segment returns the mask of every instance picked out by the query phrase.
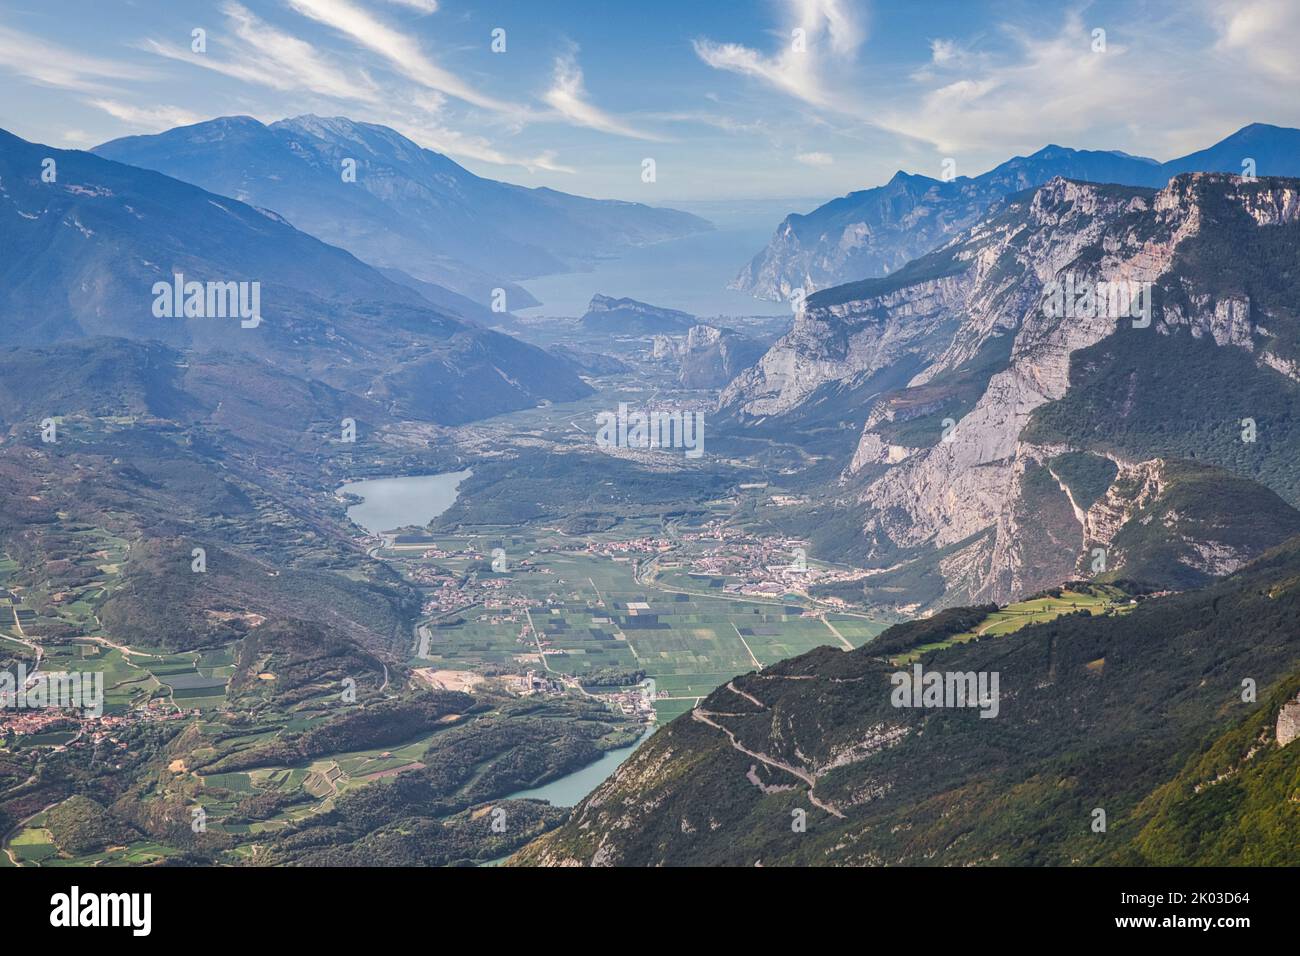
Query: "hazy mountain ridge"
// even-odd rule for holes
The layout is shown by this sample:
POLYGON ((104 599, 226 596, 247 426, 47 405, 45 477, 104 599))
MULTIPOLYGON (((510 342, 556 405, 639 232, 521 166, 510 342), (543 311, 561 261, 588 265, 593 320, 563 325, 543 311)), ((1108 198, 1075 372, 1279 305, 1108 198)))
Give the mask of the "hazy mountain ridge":
POLYGON ((613 334, 635 334, 639 335, 688 331, 696 322, 696 317, 683 311, 657 306, 626 297, 616 298, 598 293, 590 300, 587 311, 581 318, 582 324, 587 330, 607 332, 613 334))
POLYGON ((389 280, 350 254, 299 231, 278 217, 157 173, 106 160, 91 153, 57 150, 0 132, 0 235, 6 255, 0 265, 0 307, 9 320, 0 322, 0 342, 33 345, 104 335, 154 341, 208 355, 233 354, 271 362, 296 375, 321 380, 336 388, 387 400, 395 412, 447 422, 586 395, 589 391, 566 366, 540 350, 438 312, 420 293, 389 280), (178 272, 188 281, 258 283, 262 322, 243 328, 239 317, 155 317, 155 282, 171 283, 178 272), (56 181, 41 181, 44 159, 55 161, 56 181), (394 392, 393 382, 406 382, 431 391, 394 392))
POLYGON ((441 285, 488 306, 495 287, 507 287, 509 308, 536 305, 536 299, 506 281, 571 270, 621 247, 663 240, 710 228, 708 222, 686 213, 620 201, 593 200, 548 189, 532 189, 478 177, 443 155, 421 147, 390 128, 341 118, 304 115, 265 125, 247 116, 224 117, 150 136, 127 137, 95 147, 99 155, 159 171, 210 190, 278 211, 301 229, 348 250, 376 266, 398 268, 421 280, 441 285), (355 182, 343 181, 344 161, 355 160, 355 182))
POLYGON ((1195 171, 1242 173, 1245 159, 1255 159, 1257 175, 1300 176, 1300 130, 1253 123, 1206 149, 1164 163, 1114 152, 1073 149, 1050 145, 1030 155, 1016 157, 979 176, 944 180, 899 171, 887 184, 841 196, 806 214, 791 214, 780 225, 770 243, 733 280, 731 287, 765 299, 785 300, 799 287, 807 293, 852 281, 888 274, 940 245, 947 238, 970 226, 1000 200, 1024 189, 1038 186, 1055 177, 1158 188, 1176 174, 1195 171))

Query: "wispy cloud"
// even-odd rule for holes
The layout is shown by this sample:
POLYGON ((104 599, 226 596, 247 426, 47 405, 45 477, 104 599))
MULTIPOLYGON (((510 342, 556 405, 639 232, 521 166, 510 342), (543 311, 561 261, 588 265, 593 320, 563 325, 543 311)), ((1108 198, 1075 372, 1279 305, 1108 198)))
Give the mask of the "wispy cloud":
POLYGON ((191 125, 200 122, 204 117, 185 109, 170 106, 140 107, 107 98, 90 98, 84 102, 129 125, 156 132, 179 126, 191 125))
POLYGON ((387 2, 423 13, 433 13, 439 8, 438 0, 387 0, 387 2))
POLYGON ((234 33, 247 47, 250 53, 248 61, 264 63, 288 82, 325 95, 345 99, 372 101, 378 99, 378 86, 366 74, 356 71, 347 71, 324 59, 310 43, 271 27, 238 2, 227 2, 222 9, 231 22, 234 33))
POLYGON ((703 62, 716 69, 753 77, 803 102, 819 107, 842 108, 824 80, 824 72, 836 62, 850 60, 863 41, 864 32, 854 11, 845 0, 787 0, 787 26, 777 53, 765 54, 744 44, 700 38, 693 41, 695 52, 703 62))
POLYGON ((347 70, 323 57, 311 44, 268 25, 240 3, 231 0, 221 5, 232 33, 231 42, 210 45, 205 53, 196 53, 187 48, 151 39, 145 40, 140 47, 161 56, 242 81, 281 91, 306 91, 342 100, 374 104, 381 101, 377 85, 364 72, 347 70))
POLYGON ((572 51, 556 58, 552 85, 543 96, 544 101, 569 122, 581 126, 621 136, 645 140, 653 140, 659 137, 636 130, 592 104, 588 100, 582 71, 576 60, 576 52, 572 51))
POLYGON ((1300 22, 1295 5, 1291 0, 1236 0, 1217 4, 1215 12, 1220 33, 1217 50, 1237 57, 1243 65, 1291 82, 1300 79, 1300 60, 1297 56, 1297 49, 1300 45, 1300 22))
POLYGON ((482 136, 464 133, 430 121, 425 117, 395 113, 376 116, 375 120, 396 130, 422 147, 464 158, 473 159, 498 165, 521 167, 530 171, 540 170, 569 174, 577 172, 571 167, 560 164, 554 151, 546 150, 532 156, 512 154, 501 149, 482 136))
POLYGON ((387 25, 364 9, 346 0, 288 0, 291 7, 302 15, 328 26, 384 59, 393 69, 413 82, 478 107, 500 113, 519 114, 520 107, 478 91, 453 73, 437 64, 424 53, 416 41, 387 25))
POLYGON ((902 103, 880 109, 873 114, 879 125, 949 152, 996 147, 1035 148, 1064 133, 1080 133, 1098 124, 1099 117, 1142 118, 1152 100, 1161 98, 1178 79, 1175 73, 1156 64, 1152 47, 1135 57, 1130 46, 1111 37, 1103 49, 1096 49, 1091 27, 1072 11, 1056 34, 1046 35, 1007 25, 1002 30, 1011 42, 1010 51, 997 61, 965 54, 955 43, 934 41, 930 67, 912 75, 919 87, 917 98, 905 97, 902 103))
POLYGON ((99 93, 105 90, 105 81, 151 79, 154 74, 140 67, 81 53, 25 33, 0 26, 0 69, 21 77, 34 84, 86 93, 99 93))

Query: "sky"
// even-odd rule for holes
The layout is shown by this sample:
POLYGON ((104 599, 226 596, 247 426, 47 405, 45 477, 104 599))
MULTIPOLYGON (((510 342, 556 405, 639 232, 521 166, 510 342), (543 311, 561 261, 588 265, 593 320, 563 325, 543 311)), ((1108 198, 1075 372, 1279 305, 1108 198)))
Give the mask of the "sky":
POLYGON ((0 0, 0 126, 27 139, 63 148, 86 148, 115 137, 154 132, 223 115, 247 114, 266 122, 300 114, 339 115, 390 126, 486 177, 599 197, 657 202, 834 196, 886 182, 898 168, 938 176, 951 158, 959 175, 973 175, 1050 143, 1168 159, 1209 145, 1251 121, 1300 127, 1300 0, 1123 0, 1067 3, 1043 0, 251 0, 0 0), (654 179, 645 181, 646 160, 654 160, 654 179))

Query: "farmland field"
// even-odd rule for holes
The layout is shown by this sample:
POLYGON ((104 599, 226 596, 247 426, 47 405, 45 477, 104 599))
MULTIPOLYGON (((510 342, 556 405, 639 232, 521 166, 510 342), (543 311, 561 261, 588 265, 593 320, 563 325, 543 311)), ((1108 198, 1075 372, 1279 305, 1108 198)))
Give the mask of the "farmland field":
MULTIPOLYGON (((386 549, 383 555, 409 570, 428 564, 459 575, 479 567, 479 580, 493 582, 488 601, 425 624, 424 635, 414 643, 412 665, 517 672, 530 668, 579 677, 598 671, 643 672, 656 680, 656 709, 661 719, 671 719, 730 678, 826 644, 846 649, 862 645, 886 625, 853 615, 831 615, 829 622, 803 603, 742 597, 722 591, 722 581, 671 570, 642 584, 635 573, 636 561, 651 555, 612 555, 577 550, 579 540, 555 533, 528 537, 516 532, 508 536, 427 536, 386 549), (499 574, 483 567, 496 547, 504 550, 508 564, 499 574), (422 558, 426 548, 437 557, 422 558)), ((582 539, 599 544, 617 539, 595 535, 582 539)))

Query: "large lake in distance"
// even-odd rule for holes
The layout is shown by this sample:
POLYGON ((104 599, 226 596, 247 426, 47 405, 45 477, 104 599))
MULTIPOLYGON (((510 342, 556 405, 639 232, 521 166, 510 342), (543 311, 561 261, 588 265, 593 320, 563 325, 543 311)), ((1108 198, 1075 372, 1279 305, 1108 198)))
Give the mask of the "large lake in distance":
POLYGON ((472 474, 471 470, 436 475, 373 479, 346 483, 338 491, 363 498, 364 502, 348 507, 347 514, 352 521, 374 535, 408 526, 422 526, 448 509, 457 499, 459 485, 472 474))
POLYGON ((759 300, 726 288, 740 269, 767 244, 781 220, 792 211, 808 212, 825 200, 807 199, 782 199, 741 202, 653 202, 698 215, 714 223, 714 230, 672 240, 620 250, 618 254, 594 264, 589 271, 546 276, 521 282, 543 305, 517 311, 520 316, 582 316, 594 293, 637 299, 654 305, 686 311, 703 319, 730 316, 786 315, 791 312, 788 304, 759 300))

